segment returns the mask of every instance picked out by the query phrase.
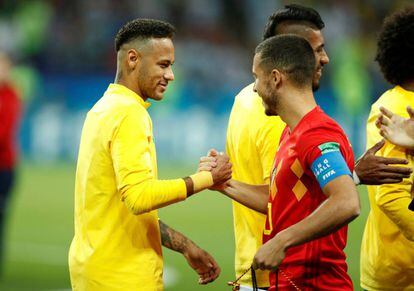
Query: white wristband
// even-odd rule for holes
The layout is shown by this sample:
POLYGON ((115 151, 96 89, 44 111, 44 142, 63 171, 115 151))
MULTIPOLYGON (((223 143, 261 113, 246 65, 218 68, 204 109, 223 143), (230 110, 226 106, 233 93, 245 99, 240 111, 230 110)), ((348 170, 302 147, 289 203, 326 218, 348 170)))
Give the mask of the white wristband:
POLYGON ((358 176, 355 171, 354 169, 353 174, 353 178, 355 185, 360 185, 361 182, 358 176))

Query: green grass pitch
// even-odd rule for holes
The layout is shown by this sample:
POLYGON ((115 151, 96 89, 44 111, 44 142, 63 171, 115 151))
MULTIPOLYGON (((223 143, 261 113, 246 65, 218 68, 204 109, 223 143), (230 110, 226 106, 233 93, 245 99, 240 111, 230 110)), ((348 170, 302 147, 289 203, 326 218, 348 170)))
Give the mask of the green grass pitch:
MULTIPOLYGON (((2 277, 0 281, 0 290, 69 290, 70 286, 67 262, 67 253, 73 233, 73 193, 75 168, 75 164, 45 165, 25 164, 20 169, 18 181, 9 210, 9 217, 7 229, 6 254, 2 277)), ((231 204, 229 200, 217 193, 205 191, 183 202, 160 210, 159 214, 162 220, 170 226, 182 232, 213 255, 221 267, 222 273, 214 283, 206 286, 198 286, 196 274, 190 269, 182 256, 164 248, 164 262, 166 269, 166 290, 230 290, 225 282, 235 279, 233 269, 234 243, 231 204)), ((365 187, 360 187, 362 210, 361 216, 350 225, 347 250, 349 270, 355 285, 355 289, 359 289, 359 250, 364 224, 369 208, 365 187)), ((194 169, 187 167, 169 168, 161 165, 159 176, 163 178, 173 178, 189 175, 194 169)))

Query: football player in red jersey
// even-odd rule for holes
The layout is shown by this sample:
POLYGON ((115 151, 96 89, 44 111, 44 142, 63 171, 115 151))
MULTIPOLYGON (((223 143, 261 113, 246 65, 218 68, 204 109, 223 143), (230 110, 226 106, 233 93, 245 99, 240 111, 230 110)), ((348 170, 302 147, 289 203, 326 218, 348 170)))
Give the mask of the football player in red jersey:
POLYGON ((347 273, 344 250, 347 238, 347 224, 359 215, 360 209, 359 197, 351 174, 354 167, 354 157, 351 146, 345 134, 338 124, 324 113, 317 105, 314 99, 312 89, 312 80, 315 69, 315 58, 310 45, 305 39, 292 35, 282 35, 267 39, 257 47, 253 63, 254 88, 262 98, 267 115, 279 115, 287 125, 283 133, 275 160, 270 185, 254 186, 232 180, 220 189, 227 196, 257 211, 268 214, 263 239, 264 243, 255 256, 253 263, 254 268, 273 270, 270 276, 270 290, 289 290, 294 287, 304 290, 353 290, 352 282, 347 273))
MULTIPOLYGON (((233 179, 250 184, 269 184, 271 166, 281 134, 285 125, 279 118, 265 116, 259 95, 252 91, 253 83, 243 89, 235 98, 229 121, 227 135, 226 150, 233 165, 233 179)), ((323 32, 325 25, 319 13, 313 8, 295 4, 289 4, 275 11, 269 18, 264 30, 263 39, 282 34, 294 34, 305 38, 314 50, 316 65, 313 83, 313 91, 317 90, 322 76, 323 68, 330 62, 325 47, 323 32)), ((252 210, 247 209, 238 203, 233 203, 234 226, 236 247, 235 264, 236 277, 240 277, 250 265, 254 255, 258 248, 262 243, 262 234, 265 217, 252 210)), ((392 164, 408 162, 402 159, 383 158, 374 154, 384 146, 384 141, 381 141, 368 150, 356 163, 354 173, 354 183, 359 184, 377 184, 401 182, 404 177, 409 177, 411 172, 409 168, 397 167, 392 164)), ((264 289, 269 286, 267 272, 256 272, 257 284, 264 289)), ((248 273, 240 279, 241 290, 251 290, 251 277, 248 273)), ((202 161, 211 161, 210 157, 205 157, 202 161)), ((206 170, 212 168, 207 166, 206 170)))

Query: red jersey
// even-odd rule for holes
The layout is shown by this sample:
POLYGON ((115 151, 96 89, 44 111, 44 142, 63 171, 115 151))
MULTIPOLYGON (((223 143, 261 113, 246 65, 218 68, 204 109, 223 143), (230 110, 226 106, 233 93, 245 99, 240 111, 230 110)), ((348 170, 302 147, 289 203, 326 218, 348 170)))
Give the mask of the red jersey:
POLYGON ((11 169, 15 166, 17 153, 15 142, 16 134, 20 117, 20 106, 21 108, 20 100, 16 91, 13 87, 8 84, 0 84, 0 170, 7 170, 11 169))
MULTIPOLYGON (((354 155, 350 144, 345 134, 339 125, 318 107, 316 107, 302 118, 292 132, 287 125, 282 135, 271 175, 269 202, 269 209, 264 232, 263 242, 265 243, 281 231, 299 222, 311 214, 326 198, 316 178, 311 169, 311 165, 322 154, 320 146, 329 143, 333 143, 339 146, 340 152, 352 173, 354 166, 354 155)), ((270 290, 274 290, 277 279, 279 290, 295 290, 291 283, 285 278, 284 273, 302 290, 353 290, 352 282, 347 273, 346 256, 343 250, 346 246, 347 236, 347 225, 336 231, 326 236, 292 248, 288 249, 285 258, 279 268, 284 274, 272 272, 270 276, 270 290)))

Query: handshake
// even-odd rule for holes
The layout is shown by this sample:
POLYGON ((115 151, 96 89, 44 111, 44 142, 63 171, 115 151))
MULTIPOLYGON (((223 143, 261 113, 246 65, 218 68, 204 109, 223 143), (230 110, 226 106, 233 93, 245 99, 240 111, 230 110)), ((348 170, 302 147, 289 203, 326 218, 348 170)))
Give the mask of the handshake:
POLYGON ((216 190, 221 190, 227 187, 227 183, 232 177, 232 165, 229 160, 229 157, 225 153, 219 152, 215 149, 211 149, 206 156, 200 158, 199 164, 197 172, 206 171, 211 172, 213 179, 214 185, 209 189, 216 190))

